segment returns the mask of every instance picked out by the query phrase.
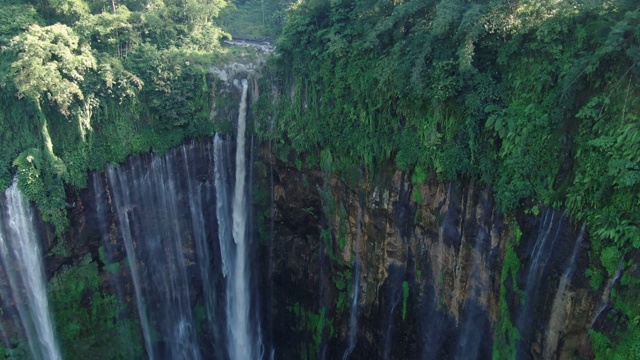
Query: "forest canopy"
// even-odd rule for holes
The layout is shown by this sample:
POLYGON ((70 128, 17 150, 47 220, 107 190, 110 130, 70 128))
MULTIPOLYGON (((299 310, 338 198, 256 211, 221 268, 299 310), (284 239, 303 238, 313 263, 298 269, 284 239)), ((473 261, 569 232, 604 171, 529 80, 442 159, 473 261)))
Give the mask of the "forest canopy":
POLYGON ((44 219, 53 223, 59 234, 66 226, 65 187, 80 189, 86 185, 87 170, 102 170, 108 162, 121 162, 127 155, 153 150, 161 152, 177 144, 187 136, 211 134, 213 130, 209 117, 209 85, 206 78, 208 67, 229 55, 229 50, 222 47, 219 40, 229 35, 216 24, 216 19, 228 2, 221 0, 150 0, 146 1, 94 0, 3 0, 0 4, 0 100, 3 110, 0 116, 0 185, 5 189, 17 173, 21 190, 38 205, 44 219))
POLYGON ((278 43, 280 80, 296 89, 295 99, 282 98, 278 138, 287 140, 299 153, 331 151, 350 164, 363 164, 372 171, 392 159, 400 169, 425 172, 442 180, 469 179, 492 185, 502 212, 537 204, 569 208, 579 220, 591 223, 596 230, 607 226, 623 228, 603 230, 601 238, 623 246, 640 247, 640 233, 636 224, 640 224, 639 111, 640 5, 633 1, 376 1, 312 1, 300 1, 291 8, 285 30, 278 43))

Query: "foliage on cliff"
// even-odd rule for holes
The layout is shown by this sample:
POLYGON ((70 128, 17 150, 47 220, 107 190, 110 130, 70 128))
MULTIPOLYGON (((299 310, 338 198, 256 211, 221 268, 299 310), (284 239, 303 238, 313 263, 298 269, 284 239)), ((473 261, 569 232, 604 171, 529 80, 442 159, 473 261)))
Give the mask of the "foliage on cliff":
POLYGON ((49 282, 49 299, 54 312, 63 355, 65 359, 87 359, 91 358, 110 359, 131 359, 140 358, 143 353, 141 335, 138 331, 139 324, 125 316, 132 311, 114 295, 100 292, 100 276, 98 266, 88 255, 75 267, 67 267, 49 282))
POLYGON ((278 37, 281 33, 283 24, 286 18, 286 9, 292 2, 292 0, 240 0, 233 1, 221 12, 219 21, 222 28, 229 32, 236 38, 251 39, 255 40, 274 39, 278 37))
MULTIPOLYGON (((348 164, 365 164, 372 174, 390 159, 402 170, 423 171, 442 180, 469 179, 492 186, 500 209, 506 214, 541 204, 552 207, 566 207, 577 220, 586 222, 591 234, 592 257, 591 282, 597 287, 613 275, 620 264, 630 274, 638 265, 632 260, 640 247, 640 81, 640 4, 631 0, 598 1, 594 0, 487 0, 479 1, 445 0, 310 0, 297 2, 290 10, 283 35, 279 41, 278 78, 286 95, 279 97, 273 132, 267 135, 275 142, 316 159, 321 151, 333 153, 337 170, 348 168, 348 164)), ((638 311, 629 305, 629 295, 637 294, 637 279, 631 275, 615 300, 616 308, 624 313, 618 334, 621 346, 596 346, 599 356, 633 356, 638 342, 624 340, 638 331, 638 311)))
POLYGON ((225 0, 151 0, 143 2, 126 0, 52 0, 46 1, 4 0, 0 3, 0 87, 0 103, 3 109, 0 118, 0 188, 6 188, 17 172, 21 190, 31 199, 36 202, 45 220, 52 222, 59 234, 67 224, 65 197, 65 185, 78 189, 85 187, 87 170, 103 169, 106 163, 123 161, 128 155, 152 150, 162 152, 189 136, 211 134, 214 126, 209 119, 210 86, 206 76, 209 65, 224 59, 228 50, 220 46, 219 40, 226 34, 213 22, 226 5, 225 0))

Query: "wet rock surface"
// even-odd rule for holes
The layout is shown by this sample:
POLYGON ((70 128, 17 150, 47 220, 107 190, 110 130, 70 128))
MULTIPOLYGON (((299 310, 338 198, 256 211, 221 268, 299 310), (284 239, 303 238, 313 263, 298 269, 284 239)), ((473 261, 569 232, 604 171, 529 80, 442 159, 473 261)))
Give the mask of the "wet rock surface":
MULTIPOLYGON (((354 257, 361 265, 357 318, 357 336, 350 359, 382 358, 434 358, 451 359, 490 358, 499 309, 500 279, 506 245, 511 230, 495 207, 490 190, 467 183, 441 183, 411 184, 408 174, 389 172, 374 180, 350 186, 333 175, 294 166, 279 160, 266 149, 258 147, 256 157, 262 168, 262 181, 274 202, 256 207, 254 217, 266 211, 264 229, 255 231, 256 247, 251 255, 259 274, 255 284, 260 289, 254 302, 261 308, 263 340, 278 358, 299 358, 301 353, 320 358, 342 358, 348 345, 354 257)), ((523 339, 518 345, 520 358, 543 359, 545 355, 559 359, 592 358, 586 333, 604 294, 592 292, 584 275, 588 262, 588 240, 578 247, 570 282, 560 295, 558 289, 581 228, 559 212, 544 209, 538 216, 522 215, 516 220, 524 233, 516 250, 522 265, 516 282, 521 292, 514 291, 508 280, 507 300, 513 324, 521 323, 523 339), (548 243, 544 263, 535 284, 528 284, 537 244, 545 231, 558 236, 548 243), (552 322, 554 308, 563 310, 563 321, 552 322), (526 312, 522 302, 527 296, 527 285, 530 292, 526 312), (553 302, 559 296, 563 299, 557 307, 553 302), (552 340, 556 348, 544 350, 552 340)), ((69 194, 71 226, 66 238, 67 250, 60 251, 48 225, 39 220, 42 245, 46 252, 46 272, 49 279, 65 267, 79 264, 87 255, 100 266, 102 290, 117 295, 129 305, 135 302, 134 286, 127 266, 113 273, 105 270, 107 264, 126 261, 126 250, 119 233, 120 222, 115 216, 111 185, 101 173, 91 176, 88 190, 69 194), (101 255, 101 248, 109 247, 108 256, 101 255)), ((198 303, 203 295, 194 246, 187 241, 183 247, 191 306, 198 303)), ((202 159, 193 163, 195 176, 204 184, 211 181, 211 167, 205 155, 208 144, 193 147, 202 153, 202 159)), ((214 203, 204 217, 211 223, 206 235, 214 255, 218 253, 214 203)), ((219 278, 213 286, 221 293, 225 291, 219 278)), ((133 208, 130 214, 135 217, 148 216, 133 208)), ((179 197, 187 212, 189 199, 179 197)), ((152 158, 143 156, 138 161, 148 163, 152 158)), ((220 262, 216 260, 213 271, 219 272, 220 262)), ((207 336, 213 342, 214 334, 210 331, 207 336)), ((595 326, 602 326, 603 316, 595 326)))
MULTIPOLYGON (((503 217, 497 213, 490 189, 477 187, 473 184, 431 182, 416 187, 399 171, 377 181, 387 185, 361 184, 355 190, 331 175, 300 171, 267 155, 264 160, 273 166, 276 179, 274 206, 276 210, 273 260, 275 273, 280 274, 273 293, 285 294, 274 309, 276 318, 296 304, 304 304, 309 311, 326 310, 332 320, 334 335, 322 334, 327 358, 340 358, 345 348, 349 322, 348 312, 340 302, 341 293, 346 292, 336 280, 349 268, 354 255, 362 259, 362 278, 357 343, 349 358, 406 358, 491 359, 494 329, 498 318, 501 270, 510 230, 503 217), (358 255, 355 250, 358 198, 357 191, 364 191, 363 229, 358 255), (328 196, 338 210, 329 211, 318 202, 326 203, 328 196), (418 192, 422 200, 419 205, 411 194, 418 192), (322 239, 322 232, 329 233, 329 242, 322 239), (403 286, 409 287, 408 295, 403 294, 403 286)), ((545 264, 541 269, 542 281, 528 285, 534 294, 526 307, 520 303, 524 299, 511 288, 507 295, 513 324, 526 322, 533 330, 522 330, 525 337, 520 343, 522 358, 541 358, 550 326, 561 327, 552 331, 560 338, 553 340, 556 345, 549 353, 552 358, 567 359, 577 355, 591 357, 584 345, 589 313, 594 311, 597 295, 589 289, 583 273, 588 264, 587 245, 578 247, 570 282, 562 296, 563 320, 551 325, 551 312, 559 283, 578 238, 579 229, 569 218, 554 225, 560 237, 545 255, 545 264), (521 319, 524 307, 532 313, 533 322, 521 319)), ((522 263, 517 284, 524 292, 534 248, 544 227, 544 214, 524 216, 519 220, 523 235, 517 250, 522 263)), ((291 333, 301 322, 294 316, 289 316, 291 323, 278 325, 280 333, 290 332, 283 343, 274 336, 275 348, 299 348, 299 341, 309 341, 310 333, 291 333)), ((563 213, 546 210, 558 220, 563 213)))

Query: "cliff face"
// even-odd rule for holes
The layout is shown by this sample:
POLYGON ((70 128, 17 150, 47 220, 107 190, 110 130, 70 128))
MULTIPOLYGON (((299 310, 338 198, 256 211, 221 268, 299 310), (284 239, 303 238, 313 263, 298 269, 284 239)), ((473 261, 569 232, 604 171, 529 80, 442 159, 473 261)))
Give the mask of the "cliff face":
POLYGON ((508 241, 512 242, 520 261, 517 279, 506 277, 504 294, 511 323, 519 329, 522 339, 513 343, 520 358, 558 358, 591 357, 587 339, 588 328, 600 301, 599 295, 590 289, 583 275, 588 264, 586 235, 563 214, 549 210, 521 217, 509 224, 496 212, 490 189, 464 184, 431 182, 414 188, 406 173, 392 172, 367 184, 350 187, 335 177, 323 173, 299 171, 265 154, 264 159, 272 165, 274 238, 271 253, 271 281, 275 322, 274 344, 277 349, 290 349, 286 357, 299 353, 336 359, 348 355, 354 358, 490 358, 493 351, 494 334, 504 321, 500 319, 501 274, 508 241), (514 240, 516 223, 523 233, 518 244, 514 240), (357 328, 355 339, 349 339, 354 320, 357 328), (358 310, 353 317, 353 303, 358 310), (326 315, 327 323, 319 321, 326 315), (315 340, 316 348, 309 346, 315 340))
MULTIPOLYGON (((254 187, 246 189, 254 204, 248 232, 253 242, 249 253, 250 315, 256 338, 261 338, 264 353, 290 359, 309 358, 456 359, 491 358, 497 347, 507 346, 521 359, 592 358, 587 331, 595 324, 606 330, 601 315, 609 299, 610 285, 601 294, 591 290, 584 276, 588 263, 588 233, 563 213, 547 209, 505 218, 496 211, 491 190, 472 183, 442 183, 430 181, 415 186, 409 174, 392 170, 392 164, 373 178, 361 170, 348 183, 332 174, 281 161, 264 145, 248 141, 254 165, 248 176, 254 187), (510 325, 518 329, 519 341, 508 334, 505 341, 495 342, 510 325)), ((83 289, 75 307, 95 311, 95 293, 117 298, 116 325, 125 318, 134 321, 138 345, 159 358, 199 357, 225 359, 228 341, 227 284, 232 280, 224 275, 225 251, 220 244, 219 197, 215 191, 213 142, 205 140, 188 143, 161 156, 147 155, 131 158, 123 165, 91 176, 87 190, 66 194, 71 224, 61 247, 46 224, 36 221, 45 255, 45 268, 50 284, 65 281, 63 275, 94 263, 99 277, 96 286, 83 289)), ((231 124, 237 116, 233 80, 240 76, 255 76, 254 68, 231 67, 215 71, 221 82, 211 115, 231 124)), ((3 304, 4 313, 15 312, 14 304, 3 304)), ((234 163, 230 160, 222 166, 231 174, 234 163)), ((257 82, 252 80, 253 96, 258 97, 257 82)), ((2 325, 15 335, 11 321, 2 325)), ((141 349, 128 352, 140 356, 141 349)))
MULTIPOLYGON (((66 239, 64 252, 51 248, 46 254, 47 268, 53 283, 70 268, 81 267, 88 262, 96 264, 100 277, 98 289, 86 289, 84 297, 90 299, 97 293, 114 296, 123 307, 122 315, 134 320, 142 343, 137 344, 151 357, 163 359, 198 358, 204 353, 216 354, 217 348, 224 349, 224 341, 214 318, 223 316, 224 310, 213 295, 223 284, 214 191, 213 156, 213 142, 208 140, 190 142, 170 151, 162 156, 150 154, 132 158, 117 168, 109 167, 103 174, 92 174, 88 189, 76 195, 70 200, 72 225, 66 239)), ((95 311, 91 303, 76 305, 95 311)))
MULTIPOLYGON (((430 182, 414 187, 406 173, 390 171, 369 182, 350 186, 331 174, 291 166, 275 158, 265 147, 255 148, 254 183, 253 250, 249 252, 253 270, 252 320, 262 337, 264 349, 280 358, 491 358, 496 334, 505 325, 500 306, 503 295, 509 322, 518 329, 522 340, 512 342, 519 358, 548 359, 592 358, 586 331, 597 321, 603 325, 600 313, 608 300, 609 286, 601 294, 591 290, 584 276, 588 261, 588 234, 563 213, 547 209, 507 221, 496 212, 490 189, 468 184, 430 182), (502 275, 508 245, 514 249, 520 262, 516 278, 502 275), (517 243, 516 226, 523 232, 517 243)), ((92 262, 98 266, 99 287, 85 292, 78 307, 92 310, 91 292, 116 296, 124 306, 119 316, 137 321, 137 333, 154 332, 157 339, 144 350, 168 359, 192 350, 205 358, 225 358, 225 281, 213 187, 213 160, 211 140, 189 143, 162 156, 148 155, 130 159, 125 165, 91 177, 89 189, 68 197, 72 224, 63 250, 57 245, 47 225, 37 222, 46 258, 46 273, 51 283, 63 281, 61 275, 92 262), (183 320, 193 325, 194 333, 173 332, 183 320), (177 350, 171 342, 179 335, 186 346, 177 350), (150 328, 138 319, 142 315, 150 328)), ((12 304, 4 304, 5 313, 12 312, 12 304)), ((9 322, 3 328, 14 329, 9 322)))

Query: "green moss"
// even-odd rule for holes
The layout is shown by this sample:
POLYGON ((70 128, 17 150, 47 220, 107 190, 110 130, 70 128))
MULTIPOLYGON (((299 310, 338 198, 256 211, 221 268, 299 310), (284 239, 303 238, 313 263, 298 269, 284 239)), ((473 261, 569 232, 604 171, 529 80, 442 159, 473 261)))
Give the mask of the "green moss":
POLYGON ((585 272, 585 274, 589 280, 589 284, 592 289, 595 290, 599 290, 601 287, 604 281, 604 277, 601 271, 598 270, 592 267, 589 267, 585 272))
POLYGON ((300 359, 317 359, 320 353, 320 347, 323 341, 327 337, 331 337, 335 336, 335 330, 332 321, 328 316, 326 307, 321 307, 317 313, 306 309, 297 303, 289 309, 295 314, 297 326, 296 330, 303 333, 309 340, 301 345, 300 359))
MULTIPOLYGON (((412 193, 413 200, 415 201, 418 206, 421 206, 423 202, 423 199, 422 194, 420 191, 419 187, 414 187, 412 193)), ((416 219, 418 219, 417 213, 416 215, 416 219)))
POLYGON ((406 319, 407 309, 408 300, 409 296, 409 284, 405 279, 402 284, 403 295, 402 302, 402 317, 403 321, 406 319))
POLYGON ((334 284, 339 292, 338 299, 336 303, 336 314, 342 314, 349 308, 350 304, 349 300, 354 291, 353 286, 352 271, 348 269, 343 271, 339 271, 334 274, 332 278, 334 284))

